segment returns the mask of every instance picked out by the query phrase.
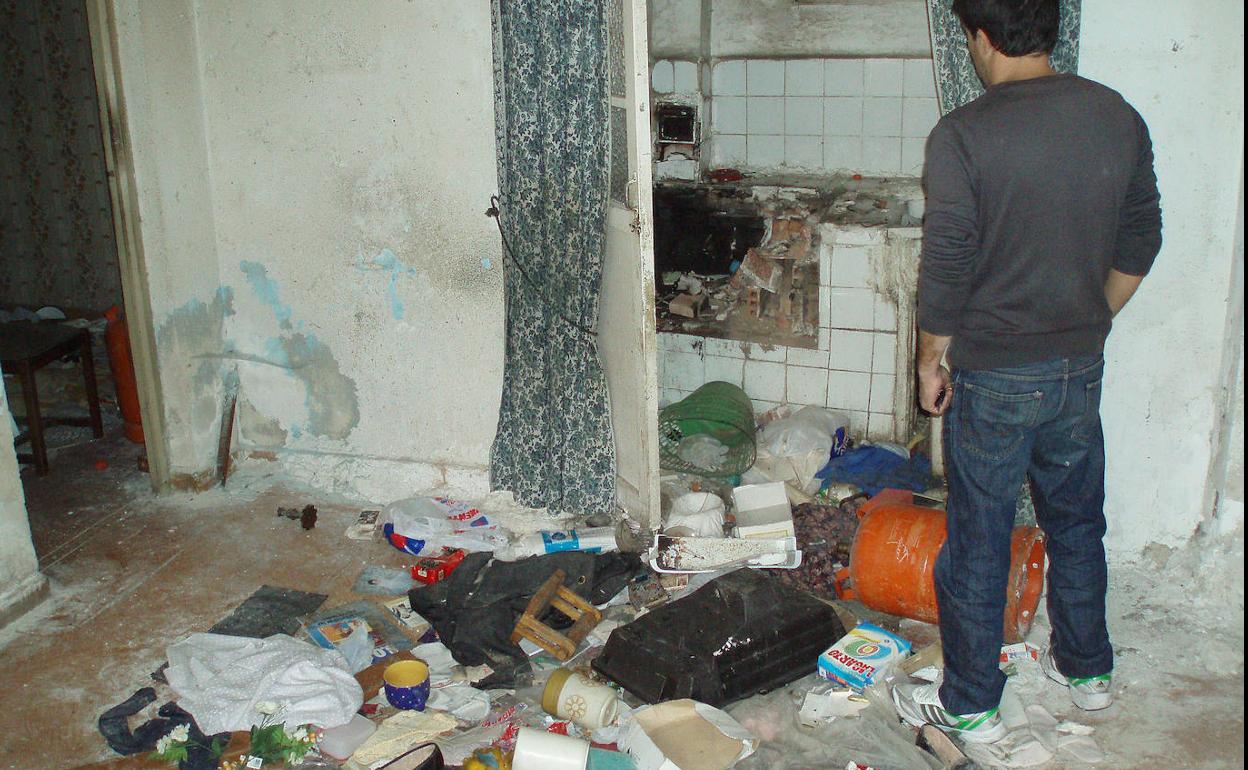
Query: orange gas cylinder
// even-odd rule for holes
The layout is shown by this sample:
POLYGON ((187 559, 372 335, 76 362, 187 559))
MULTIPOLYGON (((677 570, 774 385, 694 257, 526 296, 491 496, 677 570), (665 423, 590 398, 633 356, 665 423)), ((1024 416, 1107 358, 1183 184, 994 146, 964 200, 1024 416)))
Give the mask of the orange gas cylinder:
POLYGON ((106 348, 117 395, 118 403, 124 422, 124 434, 133 443, 144 443, 144 433, 126 322, 119 307, 114 305, 105 312, 107 323, 105 334, 106 348))
MULTIPOLYGON (((850 551, 850 566, 837 574, 836 591, 841 598, 858 600, 871 609, 930 623, 938 622, 938 610, 933 575, 936 558, 947 537, 944 511, 914 505, 912 493, 886 489, 863 505, 859 512, 860 524, 850 551)), ((1022 642, 1033 621, 1044 581, 1045 554, 1043 533, 1038 527, 1020 526, 1014 528, 1011 545, 1011 559, 1004 620, 1005 643, 1022 642)))

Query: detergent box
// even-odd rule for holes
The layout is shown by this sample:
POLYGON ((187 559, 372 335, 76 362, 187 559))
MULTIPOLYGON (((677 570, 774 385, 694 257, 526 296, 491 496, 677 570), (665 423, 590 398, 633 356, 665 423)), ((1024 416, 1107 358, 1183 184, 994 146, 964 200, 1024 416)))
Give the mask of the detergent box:
POLYGON ((820 656, 818 660, 818 671, 822 677, 860 691, 874 681, 876 676, 909 655, 912 647, 910 642, 871 623, 861 623, 820 656))

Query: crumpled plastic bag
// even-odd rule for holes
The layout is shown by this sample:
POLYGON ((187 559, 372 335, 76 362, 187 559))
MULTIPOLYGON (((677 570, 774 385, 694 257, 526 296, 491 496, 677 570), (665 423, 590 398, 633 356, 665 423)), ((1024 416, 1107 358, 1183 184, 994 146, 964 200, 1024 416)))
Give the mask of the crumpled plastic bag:
POLYGON ((167 648, 168 666, 165 675, 182 708, 190 713, 205 734, 246 730, 265 721, 284 723, 289 731, 307 723, 326 728, 346 724, 363 703, 363 692, 341 654, 286 635, 274 635, 264 639, 197 633, 167 648), (270 716, 262 713, 257 704, 277 704, 277 713, 270 716))
POLYGON ((760 443, 772 456, 781 457, 798 456, 813 452, 819 452, 825 463, 829 457, 843 454, 848 434, 849 420, 846 416, 820 407, 806 406, 791 416, 768 423, 761 431, 760 443))
POLYGON ((477 552, 491 552, 510 543, 510 533, 469 504, 440 497, 413 497, 392 502, 383 508, 379 523, 386 538, 394 547, 412 554, 435 552, 442 547, 477 552))
POLYGON ((672 504, 664 529, 666 533, 676 535, 681 534, 700 537, 723 537, 726 505, 723 500, 713 493, 697 492, 689 492, 675 499, 672 504))

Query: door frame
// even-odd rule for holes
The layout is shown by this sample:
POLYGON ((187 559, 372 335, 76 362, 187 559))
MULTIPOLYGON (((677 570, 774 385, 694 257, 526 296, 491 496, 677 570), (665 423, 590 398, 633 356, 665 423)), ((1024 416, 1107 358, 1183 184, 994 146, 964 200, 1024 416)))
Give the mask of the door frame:
POLYGON ((108 180, 125 315, 139 398, 151 484, 156 492, 168 490, 171 479, 162 392, 157 363, 155 329, 145 256, 139 231, 140 213, 135 182, 135 172, 118 53, 119 43, 112 0, 86 0, 103 150, 108 180))

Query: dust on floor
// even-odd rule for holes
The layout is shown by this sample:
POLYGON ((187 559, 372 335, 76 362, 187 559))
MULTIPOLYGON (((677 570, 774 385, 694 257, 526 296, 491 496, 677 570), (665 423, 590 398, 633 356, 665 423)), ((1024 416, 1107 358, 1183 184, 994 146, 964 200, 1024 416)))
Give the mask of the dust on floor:
MULTIPOLYGON (((274 473, 268 463, 245 465, 226 490, 156 498, 134 466, 135 447, 115 438, 58 451, 48 478, 23 474, 37 550, 52 587, 52 599, 0 631, 0 767, 24 770, 57 770, 112 756, 94 727, 99 714, 151 681, 149 675, 163 663, 165 647, 189 633, 206 629, 264 583, 329 594, 326 607, 357 598, 349 589, 365 563, 397 567, 405 562, 401 553, 343 537, 361 506, 299 488, 274 473), (310 501, 320 509, 317 528, 304 532, 297 522, 274 515, 278 506, 300 507, 310 501), (106 470, 94 470, 99 459, 110 462, 106 470)), ((1116 565, 1111 569, 1110 628, 1117 649, 1116 704, 1106 712, 1086 714, 1072 706, 1062 690, 1030 672, 1021 673, 1017 684, 1027 701, 1043 704, 1056 718, 1090 725, 1107 758, 1100 768, 1243 767, 1244 755, 1242 533, 1214 560, 1199 553, 1158 551, 1137 565, 1116 565), (1220 572, 1238 567, 1238 593, 1233 578, 1220 572)), ((1031 638, 1044 638, 1043 614, 1031 638)))

